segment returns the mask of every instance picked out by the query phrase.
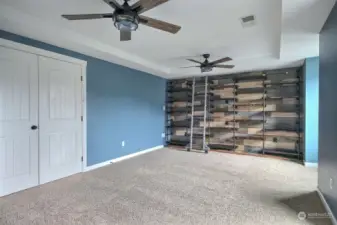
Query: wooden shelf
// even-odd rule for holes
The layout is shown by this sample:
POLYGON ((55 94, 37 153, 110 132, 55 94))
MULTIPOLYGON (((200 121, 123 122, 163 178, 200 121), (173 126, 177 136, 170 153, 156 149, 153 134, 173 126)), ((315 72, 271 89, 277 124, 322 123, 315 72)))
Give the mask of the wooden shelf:
POLYGON ((227 130, 231 132, 233 132, 234 128, 236 130, 240 129, 236 127, 208 127, 208 129, 213 130, 227 130))
POLYGON ((260 125, 262 127, 264 122, 266 122, 262 119, 263 120, 257 120, 250 119, 240 122, 240 128, 258 128, 256 127, 257 125, 260 129, 260 125))
POLYGON ((285 155, 292 156, 297 156, 302 155, 302 154, 295 151, 293 151, 285 149, 264 149, 264 153, 269 154, 285 155))
POLYGON ((271 110, 276 109, 275 106, 271 105, 267 105, 266 107, 263 107, 263 105, 261 106, 233 106, 235 107, 231 106, 228 107, 228 111, 246 112, 262 112, 266 110, 267 109, 271 110))
POLYGON ((236 98, 233 94, 233 96, 228 96, 228 97, 213 95, 215 96, 211 96, 210 99, 212 99, 214 101, 221 100, 226 101, 230 101, 237 100, 237 96, 236 98))
MULTIPOLYGON (((263 140, 263 137, 260 135, 250 135, 248 136, 236 136, 233 138, 240 140, 241 138, 241 140, 245 139, 250 140, 263 140)), ((244 134, 242 135, 246 135, 248 134, 244 134)), ((234 134, 237 135, 237 133, 234 134)))
POLYGON ((230 144, 218 143, 209 143, 208 145, 211 149, 226 150, 236 150, 234 149, 238 146, 234 146, 234 144, 230 144))
POLYGON ((299 116, 300 115, 296 112, 271 112, 270 115, 271 118, 298 118, 299 116))
POLYGON ((176 87, 172 88, 168 88, 167 92, 168 91, 170 93, 175 93, 186 92, 191 93, 192 91, 192 89, 190 88, 181 88, 176 87))
POLYGON ((178 96, 180 97, 176 96, 168 96, 167 99, 167 101, 165 102, 170 103, 181 101, 191 102, 192 101, 192 97, 186 96, 178 96))
POLYGON ((252 119, 249 117, 241 116, 237 116, 236 114, 235 119, 233 116, 230 120, 226 120, 230 122, 231 122, 235 120, 236 122, 240 122, 243 123, 241 122, 252 121, 260 121, 256 119, 252 119))
POLYGON ((166 112, 171 114, 184 113, 186 114, 187 113, 191 112, 191 109, 189 108, 185 108, 187 109, 182 110, 184 109, 174 110, 167 110, 166 112))
POLYGON ((299 78, 288 78, 290 79, 286 79, 281 81, 274 81, 267 79, 267 81, 266 79, 264 83, 267 85, 276 85, 276 86, 280 85, 295 84, 300 84, 302 83, 299 78))
MULTIPOLYGON (((198 138, 202 138, 203 136, 203 134, 199 133, 193 133, 193 136, 198 138)), ((211 137, 213 135, 209 133, 204 135, 207 137, 211 137)), ((191 133, 187 132, 186 135, 189 136, 190 136, 191 133)))
POLYGON ((268 96, 266 99, 270 100, 283 99, 293 98, 298 99, 301 97, 297 95, 292 95, 294 96, 268 96))
POLYGON ((168 125, 165 127, 170 128, 170 127, 173 128, 188 128, 191 126, 189 125, 168 125))
POLYGON ((297 151, 297 142, 276 142, 260 140, 247 140, 247 139, 242 143, 246 146, 255 147, 259 147, 267 149, 281 149, 297 151))
POLYGON ((243 88, 241 89, 236 89, 238 90, 234 93, 239 94, 263 94, 265 93, 265 89, 263 88, 243 88))
POLYGON ((186 141, 179 141, 171 140, 173 141, 168 141, 167 144, 170 145, 184 146, 188 144, 190 142, 186 141))
POLYGON ((238 106, 252 106, 257 107, 255 106, 262 107, 263 107, 264 103, 262 99, 260 103, 260 101, 258 102, 236 102, 235 105, 238 106))
MULTIPOLYGON (((271 131, 267 130, 269 131, 265 131, 264 136, 266 137, 270 136, 268 137, 292 137, 296 138, 299 137, 299 133, 298 133, 294 131, 290 131, 276 130, 271 131)), ((264 134, 259 134, 262 135, 264 134)))

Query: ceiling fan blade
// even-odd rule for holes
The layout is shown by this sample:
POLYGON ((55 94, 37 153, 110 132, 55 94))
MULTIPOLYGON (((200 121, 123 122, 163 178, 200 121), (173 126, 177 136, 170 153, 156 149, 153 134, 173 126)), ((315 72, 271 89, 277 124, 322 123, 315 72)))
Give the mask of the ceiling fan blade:
POLYGON ((168 32, 174 34, 176 34, 181 28, 180 26, 172 24, 162 21, 144 16, 139 16, 140 20, 139 22, 144 25, 157 29, 168 32))
POLYGON ((182 68, 190 68, 201 67, 199 66, 189 66, 185 67, 179 67, 182 68))
POLYGON ((67 15, 63 15, 61 16, 69 20, 82 20, 97 19, 108 18, 112 18, 113 16, 113 14, 112 13, 109 13, 105 14, 79 14, 67 15))
POLYGON ((217 64, 230 61, 233 60, 229 57, 226 57, 218 60, 216 60, 212 62, 209 63, 213 65, 217 64))
POLYGON ((221 68, 231 69, 235 67, 234 65, 215 65, 212 67, 221 68))
POLYGON ((115 0, 103 0, 103 1, 113 8, 116 9, 122 9, 122 6, 115 0))
POLYGON ((160 5, 169 1, 170 0, 139 0, 139 1, 130 7, 133 9, 134 9, 140 14, 144 12, 154 8, 160 5))
POLYGON ((196 60, 192 59, 187 59, 187 60, 195 63, 201 64, 203 63, 196 60))
POLYGON ((130 41, 131 39, 131 31, 124 30, 120 30, 120 41, 130 41))

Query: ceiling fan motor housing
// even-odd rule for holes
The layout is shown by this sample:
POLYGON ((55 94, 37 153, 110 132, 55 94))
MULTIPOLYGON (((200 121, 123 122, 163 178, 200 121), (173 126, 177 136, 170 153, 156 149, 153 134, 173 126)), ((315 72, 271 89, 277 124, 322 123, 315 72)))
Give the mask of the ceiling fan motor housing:
POLYGON ((124 7, 120 9, 116 9, 112 18, 114 22, 116 28, 119 30, 135 31, 138 29, 139 19, 138 13, 136 11, 132 10, 130 6, 129 5, 127 0, 125 0, 123 6, 124 7))
POLYGON ((125 30, 132 31, 136 31, 138 27, 139 21, 139 17, 137 13, 132 11, 131 9, 129 10, 119 9, 121 10, 116 10, 113 16, 113 19, 115 27, 119 30, 125 30))
POLYGON ((210 57, 210 54, 203 54, 203 56, 206 60, 207 59, 210 57))
POLYGON ((200 69, 201 67, 201 71, 202 73, 207 72, 211 72, 213 68, 211 67, 213 66, 201 66, 200 69))

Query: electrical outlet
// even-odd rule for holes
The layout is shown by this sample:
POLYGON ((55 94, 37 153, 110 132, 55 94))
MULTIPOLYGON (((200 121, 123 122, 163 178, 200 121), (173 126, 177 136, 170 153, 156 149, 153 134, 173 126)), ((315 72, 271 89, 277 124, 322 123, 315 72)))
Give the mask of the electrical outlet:
POLYGON ((121 141, 123 142, 121 144, 123 148, 125 145, 125 141, 121 141))
POLYGON ((162 138, 165 138, 165 133, 162 133, 161 137, 162 135, 162 138))
POLYGON ((332 190, 334 185, 334 181, 331 177, 330 179, 330 189, 332 190))

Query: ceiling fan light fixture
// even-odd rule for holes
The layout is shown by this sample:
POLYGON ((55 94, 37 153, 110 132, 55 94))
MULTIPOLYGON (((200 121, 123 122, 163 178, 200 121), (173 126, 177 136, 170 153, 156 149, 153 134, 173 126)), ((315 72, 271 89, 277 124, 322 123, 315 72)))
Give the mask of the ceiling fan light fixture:
POLYGON ((114 19, 114 23, 115 27, 119 30, 134 31, 136 31, 138 28, 139 19, 138 18, 136 15, 129 15, 119 14, 121 15, 116 15, 114 19))
POLYGON ((202 73, 207 72, 211 72, 213 68, 209 66, 203 66, 202 65, 201 70, 202 73))

